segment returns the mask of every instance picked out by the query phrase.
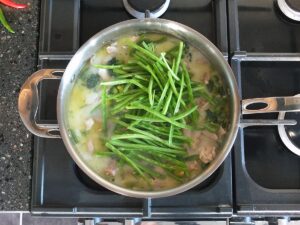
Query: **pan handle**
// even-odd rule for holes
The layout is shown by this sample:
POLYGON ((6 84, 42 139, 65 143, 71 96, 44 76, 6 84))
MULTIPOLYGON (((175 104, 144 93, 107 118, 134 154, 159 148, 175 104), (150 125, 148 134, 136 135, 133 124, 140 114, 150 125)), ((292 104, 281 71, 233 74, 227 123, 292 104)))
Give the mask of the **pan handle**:
POLYGON ((248 99, 242 100, 242 114, 252 114, 262 113, 283 112, 291 112, 300 111, 300 97, 298 96, 290 96, 288 97, 278 97, 258 98, 248 99), (251 108, 254 107, 256 108, 251 108))
POLYGON ((59 124, 37 124, 36 117, 39 105, 39 95, 37 86, 40 81, 44 79, 61 79, 60 74, 64 72, 64 70, 58 69, 42 69, 32 74, 26 81, 23 85, 20 92, 18 102, 18 108, 20 116, 24 124, 29 131, 34 134, 40 137, 49 138, 60 138, 59 131, 59 124))

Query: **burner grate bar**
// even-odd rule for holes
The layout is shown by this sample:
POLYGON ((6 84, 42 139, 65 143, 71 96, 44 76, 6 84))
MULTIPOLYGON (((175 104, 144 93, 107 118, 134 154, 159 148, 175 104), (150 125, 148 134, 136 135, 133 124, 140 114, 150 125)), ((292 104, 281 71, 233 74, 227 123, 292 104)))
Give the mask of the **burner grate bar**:
POLYGON ((71 58, 72 58, 74 54, 64 54, 66 53, 59 54, 55 53, 57 54, 45 54, 41 53, 40 55, 39 53, 39 60, 71 60, 71 58))
POLYGON ((300 53, 250 53, 242 51, 236 51, 233 56, 232 59, 232 60, 243 61, 300 61, 300 53))

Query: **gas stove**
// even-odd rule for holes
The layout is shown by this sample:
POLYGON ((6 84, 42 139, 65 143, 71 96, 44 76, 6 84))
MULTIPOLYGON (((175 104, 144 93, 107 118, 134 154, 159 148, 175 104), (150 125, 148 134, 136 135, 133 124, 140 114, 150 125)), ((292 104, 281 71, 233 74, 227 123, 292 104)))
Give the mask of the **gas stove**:
MULTIPOLYGON (((222 221, 231 218, 233 223, 241 218, 276 217, 289 216, 293 217, 300 216, 300 157, 292 153, 281 140, 277 127, 256 126, 240 129, 232 151, 223 164, 208 180, 193 189, 172 197, 156 199, 139 199, 122 196, 100 186, 87 177, 76 165, 69 155, 61 139, 34 138, 33 178, 31 211, 33 215, 44 216, 100 217, 106 219, 138 218, 145 220, 168 220, 177 221, 188 220, 193 221, 211 219, 222 221)), ((82 44, 99 31, 118 22, 138 17, 150 17, 157 16, 179 22, 191 27, 204 35, 217 46, 231 65, 239 85, 240 95, 244 98, 297 95, 300 91, 299 68, 300 54, 300 23, 297 19, 298 1, 286 0, 286 5, 282 5, 281 0, 202 0, 155 0, 151 1, 117 0, 72 0, 42 0, 39 54, 39 68, 51 68, 64 69, 73 55, 82 44), (294 11, 281 10, 287 7, 294 11)), ((56 123, 56 98, 59 81, 46 80, 39 83, 40 97, 40 108, 38 115, 40 123, 56 123)), ((242 119, 277 119, 277 114, 246 116, 242 119)))

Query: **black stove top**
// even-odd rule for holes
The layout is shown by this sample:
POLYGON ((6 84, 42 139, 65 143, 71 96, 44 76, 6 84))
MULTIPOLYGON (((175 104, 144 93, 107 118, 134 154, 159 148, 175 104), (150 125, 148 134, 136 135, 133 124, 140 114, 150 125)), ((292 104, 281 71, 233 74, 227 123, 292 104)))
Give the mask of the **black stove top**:
MULTIPOLYGON (((280 96, 292 96, 300 93, 300 53, 300 39, 295 37, 300 36, 300 23, 292 20, 287 17, 280 11, 277 0, 256 0, 252 1, 241 0, 237 1, 228 1, 230 45, 231 66, 238 82, 240 94, 243 99, 250 98, 280 96)), ((300 157, 294 154, 285 146, 280 137, 277 127, 263 126, 241 128, 234 146, 234 182, 236 211, 238 215, 274 215, 278 216, 289 215, 300 215, 300 157)), ((269 114, 260 114, 243 116, 244 119, 278 119, 278 112, 269 114)))
MULTIPOLYGON (((34 137, 34 162, 31 211, 34 215, 77 216, 113 218, 176 219, 219 218, 228 218, 234 215, 300 215, 300 158, 289 151, 282 142, 278 135, 277 127, 249 127, 239 131, 233 150, 218 171, 202 184, 188 191, 172 197, 157 199, 139 199, 126 197, 112 192, 98 185, 88 178, 73 162, 60 139, 46 139, 34 137)), ((294 52, 299 52, 300 45, 299 38, 300 24, 287 18, 280 12, 275 0, 257 0, 253 1, 239 0, 171 0, 170 5, 163 18, 177 21, 193 28, 203 34, 215 44, 229 61, 238 81, 242 98, 264 97, 286 95, 294 95, 300 92, 299 74, 300 55, 294 52)), ((68 62, 79 47, 93 35, 106 27, 121 21, 132 19, 131 15, 125 11, 122 0, 76 0, 72 1, 62 0, 42 0, 40 48, 39 55, 40 68, 65 68, 68 62)), ((39 113, 40 122, 56 123, 56 96, 59 82, 47 80, 40 83, 41 105, 39 113)), ((243 117, 247 118, 278 118, 276 114, 243 117)))
MULTIPOLYGON (((100 186, 87 177, 76 165, 70 157, 61 140, 52 139, 34 138, 34 173, 31 210, 34 215, 65 215, 88 216, 117 217, 122 218, 129 217, 194 219, 204 217, 231 217, 233 209, 232 194, 231 156, 230 154, 218 171, 202 184, 186 192, 172 197, 157 199, 139 199, 122 196, 100 186)), ((42 29, 46 33, 41 33, 40 48, 40 68, 65 68, 69 60, 78 47, 99 31, 111 25, 124 20, 132 19, 129 13, 125 11, 122 0, 108 1, 85 0, 81 1, 72 1, 53 0, 43 2, 42 29), (65 1, 72 10, 62 22, 59 18, 66 13, 61 8, 65 1)), ((227 57, 227 34, 226 1, 200 1, 188 0, 183 3, 181 0, 172 0, 167 11, 162 17, 183 23, 199 31, 216 44, 227 57)), ((59 82, 47 80, 40 83, 41 103, 39 114, 40 122, 56 123, 55 103, 59 82)))
POLYGON ((239 0, 233 1, 229 0, 230 30, 231 39, 230 41, 231 51, 242 50, 240 51, 255 52, 280 53, 295 53, 300 52, 300 38, 299 40, 300 32, 300 22, 291 20, 280 11, 276 0, 239 0))

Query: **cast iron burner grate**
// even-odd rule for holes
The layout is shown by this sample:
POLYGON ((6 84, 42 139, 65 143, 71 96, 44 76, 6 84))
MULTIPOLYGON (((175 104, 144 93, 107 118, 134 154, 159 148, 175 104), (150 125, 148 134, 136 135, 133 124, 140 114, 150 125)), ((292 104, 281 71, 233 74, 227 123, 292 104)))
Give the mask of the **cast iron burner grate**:
POLYGON ((170 0, 150 0, 152 1, 144 0, 123 0, 124 6, 128 13, 129 13, 136 18, 140 19, 147 18, 157 18, 164 14, 168 8, 169 4, 170 4, 170 0))
POLYGON ((279 8, 284 15, 292 20, 296 21, 300 21, 300 2, 296 0, 277 0, 277 5, 278 3, 279 8))

